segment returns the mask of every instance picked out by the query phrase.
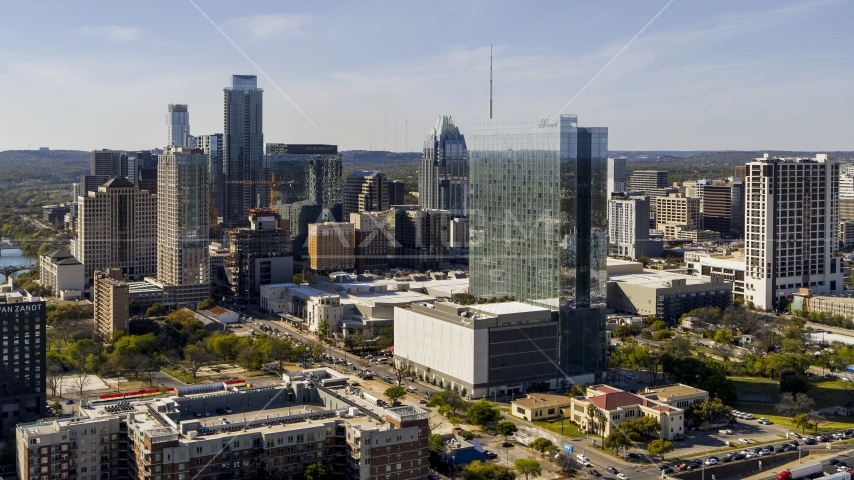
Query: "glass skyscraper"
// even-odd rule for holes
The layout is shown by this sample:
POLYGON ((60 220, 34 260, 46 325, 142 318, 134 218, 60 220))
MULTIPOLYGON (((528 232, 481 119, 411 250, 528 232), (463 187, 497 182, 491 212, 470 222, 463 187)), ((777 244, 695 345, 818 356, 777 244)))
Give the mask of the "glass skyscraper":
POLYGON ((584 382, 597 380, 595 374, 605 370, 605 321, 607 237, 607 128, 578 128, 575 114, 547 117, 525 117, 476 121, 470 134, 470 292, 477 297, 510 296, 517 300, 552 309, 559 320, 559 350, 555 362, 564 375, 584 382))
POLYGON ((262 129, 263 123, 263 90, 257 87, 257 77, 253 75, 232 75, 230 88, 224 88, 223 180, 230 183, 224 184, 223 195, 223 209, 219 212, 223 219, 223 224, 228 227, 248 225, 248 212, 251 207, 269 205, 269 186, 250 183, 266 180, 264 173, 264 146, 262 129))
POLYGON ((418 183, 419 205, 427 209, 450 210, 452 218, 468 216, 468 154, 465 138, 450 116, 441 116, 427 137, 424 142, 422 161, 418 183))

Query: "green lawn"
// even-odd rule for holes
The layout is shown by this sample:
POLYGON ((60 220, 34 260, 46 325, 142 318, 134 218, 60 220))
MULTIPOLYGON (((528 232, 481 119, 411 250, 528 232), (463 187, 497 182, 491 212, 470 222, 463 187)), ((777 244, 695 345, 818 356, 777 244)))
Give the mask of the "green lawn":
MULTIPOLYGON (((584 433, 568 421, 564 421, 563 426, 563 435, 569 437, 575 438, 584 436, 584 433)), ((530 422, 540 427, 560 435, 561 433, 561 422, 555 419, 555 423, 550 423, 547 421, 538 421, 530 422)))
MULTIPOLYGON (((779 384, 776 380, 755 377, 730 377, 735 383, 739 394, 765 395, 773 400, 763 402, 758 400, 740 401, 733 404, 733 408, 753 414, 758 417, 766 417, 776 424, 791 427, 790 419, 779 415, 774 408, 781 398, 778 389, 779 384)), ((808 396, 816 401, 816 409, 822 409, 849 402, 854 400, 854 385, 840 380, 819 380, 812 383, 813 387, 808 391, 808 396)), ((825 414, 826 421, 819 426, 818 431, 808 431, 805 433, 829 433, 854 426, 854 417, 845 417, 829 414, 825 414)), ((800 429, 792 429, 802 434, 800 429)))

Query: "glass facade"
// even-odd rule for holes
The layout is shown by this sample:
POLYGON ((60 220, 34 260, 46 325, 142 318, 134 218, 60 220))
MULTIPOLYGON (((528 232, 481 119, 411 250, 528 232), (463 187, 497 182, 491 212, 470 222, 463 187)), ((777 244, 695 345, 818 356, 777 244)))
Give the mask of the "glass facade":
POLYGON ((424 142, 422 161, 418 185, 419 205, 427 209, 450 210, 452 218, 468 216, 468 153, 465 138, 460 132, 450 116, 441 116, 424 142))
POLYGON ((579 128, 574 114, 554 117, 527 117, 476 121, 470 136, 470 292, 477 297, 510 296, 518 300, 552 309, 560 319, 557 363, 567 377, 602 372, 605 367, 605 321, 607 237, 607 128, 579 128))

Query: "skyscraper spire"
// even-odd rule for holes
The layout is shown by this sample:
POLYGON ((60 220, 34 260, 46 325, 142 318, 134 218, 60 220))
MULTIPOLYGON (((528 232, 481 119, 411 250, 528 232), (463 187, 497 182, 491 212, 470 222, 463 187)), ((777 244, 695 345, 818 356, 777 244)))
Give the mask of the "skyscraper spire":
POLYGON ((490 46, 490 86, 489 109, 489 118, 492 119, 493 113, 493 104, 492 106, 493 98, 493 88, 492 84, 493 84, 492 72, 493 68, 492 63, 493 58, 492 51, 492 43, 490 46))

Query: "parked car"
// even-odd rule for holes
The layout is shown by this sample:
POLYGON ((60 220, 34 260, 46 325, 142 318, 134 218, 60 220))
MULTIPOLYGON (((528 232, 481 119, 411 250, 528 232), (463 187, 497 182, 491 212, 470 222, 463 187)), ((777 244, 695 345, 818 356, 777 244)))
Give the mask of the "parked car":
POLYGON ((744 438, 739 438, 739 442, 744 444, 748 444, 751 442, 748 439, 744 438))
POLYGON ((590 474, 596 477, 600 477, 601 475, 599 472, 594 469, 592 469, 588 471, 590 474))
POLYGON ((616 474, 618 472, 617 469, 611 466, 607 466, 606 469, 607 471, 611 473, 615 473, 616 474))
POLYGON ((487 458, 492 459, 497 458, 498 456, 496 453, 491 451, 485 450, 484 453, 485 454, 487 458))
POLYGON ((70 399, 69 399, 67 400, 66 400, 65 404, 67 405, 74 404, 74 400, 70 399))
POLYGON ((628 480, 628 478, 625 474, 621 473, 619 473, 618 475, 617 473, 617 478, 621 480, 628 480))
POLYGON ((706 466, 716 465, 718 462, 718 460, 711 458, 709 458, 704 462, 706 466))

